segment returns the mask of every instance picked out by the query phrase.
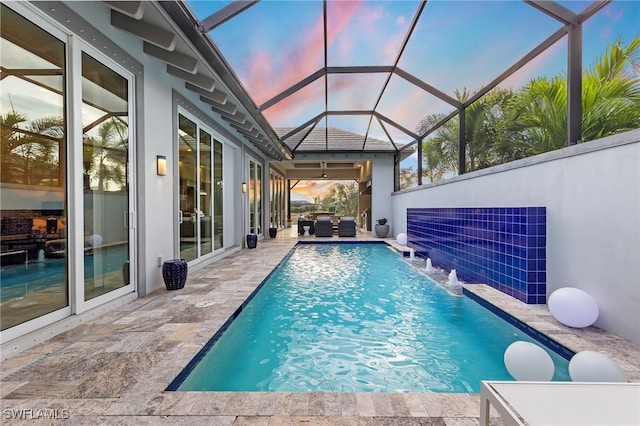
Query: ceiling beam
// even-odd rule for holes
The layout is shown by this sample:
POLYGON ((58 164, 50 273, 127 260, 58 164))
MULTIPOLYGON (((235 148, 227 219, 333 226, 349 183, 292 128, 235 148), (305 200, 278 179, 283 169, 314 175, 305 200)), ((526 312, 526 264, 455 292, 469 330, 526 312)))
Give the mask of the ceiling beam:
POLYGON ((578 15, 578 19, 580 23, 581 23, 588 19, 610 3, 613 1, 611 0, 604 0, 600 1, 594 1, 578 15))
POLYGON ((326 116, 326 112, 322 112, 316 116, 299 126, 282 137, 281 136, 281 140, 285 140, 286 139, 292 135, 295 134, 308 126, 312 124, 317 125, 317 124, 320 120, 326 116))
POLYGON ((397 67, 394 72, 397 75, 418 87, 449 104, 457 108, 461 107, 462 103, 450 96, 421 80, 409 73, 397 67))
POLYGON ((398 147, 394 141, 392 137, 388 131, 384 123, 379 117, 375 117, 378 122, 380 126, 383 130, 391 143, 396 150, 398 150, 398 147))
POLYGON ((152 24, 131 17, 112 9, 111 12, 111 25, 117 28, 137 36, 142 39, 167 50, 172 50, 175 48, 176 38, 174 33, 152 24))
POLYGON ((568 26, 563 26, 519 60, 484 87, 463 103, 463 107, 465 108, 483 96, 495 87, 529 62, 534 58, 545 51, 568 33, 568 26))
POLYGON ((296 145, 293 149, 294 152, 307 137, 313 130, 317 125, 317 122, 316 122, 312 124, 314 125, 309 126, 309 127, 301 138, 297 141, 296 145))
POLYGON ((418 135, 392 120, 383 115, 379 113, 374 111, 373 115, 377 117, 381 120, 391 125, 409 136, 410 136, 415 139, 420 139, 418 135))
POLYGON ((201 31, 205 33, 210 31, 239 14, 248 8, 259 2, 257 1, 250 1, 236 0, 201 21, 200 26, 201 31))
POLYGON ((196 58, 174 51, 169 51, 159 47, 146 41, 143 41, 143 49, 144 53, 155 57, 173 66, 191 74, 196 74, 198 62, 196 58))
MULTIPOLYGON (((418 6, 403 40, 392 66, 394 73, 401 58, 416 27, 422 13, 426 5, 426 0, 422 0, 418 6)), ((377 111, 378 107, 385 92, 390 82, 393 73, 389 73, 375 102, 373 109, 377 111)), ((384 120, 390 124, 408 134, 414 134, 411 132, 405 131, 403 127, 384 117, 384 120)), ((371 125, 371 121, 370 119, 367 127, 366 134, 368 135, 371 125)), ((382 119, 382 115, 376 113, 375 115, 382 119)))
POLYGON ((525 0, 526 3, 542 12, 566 25, 578 25, 578 15, 554 1, 525 0))
POLYGON ((331 111, 327 111, 326 115, 329 116, 351 116, 370 115, 374 113, 374 111, 372 110, 329 110, 331 111))
POLYGON ((368 73, 390 73, 394 71, 394 66, 332 66, 325 69, 328 74, 335 74, 368 73))
POLYGON ((292 86, 286 89, 272 98, 268 100, 259 106, 259 110, 263 111, 284 99, 292 94, 325 75, 326 71, 325 69, 320 69, 292 86))

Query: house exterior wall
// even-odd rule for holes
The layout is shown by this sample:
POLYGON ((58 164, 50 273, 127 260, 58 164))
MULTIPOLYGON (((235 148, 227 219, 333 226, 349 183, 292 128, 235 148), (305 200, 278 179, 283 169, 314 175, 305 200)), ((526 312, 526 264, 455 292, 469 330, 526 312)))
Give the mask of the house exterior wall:
POLYGON ((372 218, 372 233, 375 234, 375 224, 378 219, 383 218, 389 219, 389 237, 395 235, 396 226, 393 220, 391 220, 392 214, 391 194, 394 192, 394 160, 393 156, 385 156, 377 155, 372 162, 372 218))
MULTIPOLYGON (((135 81, 143 87, 137 91, 137 124, 141 136, 137 142, 137 175, 139 188, 138 192, 139 268, 138 272, 139 292, 143 295, 163 286, 160 262, 177 257, 178 230, 176 212, 178 207, 174 192, 178 181, 178 153, 175 147, 177 130, 176 119, 176 92, 185 101, 189 102, 195 110, 189 112, 207 116, 216 122, 213 136, 225 144, 224 152, 225 156, 224 174, 225 184, 228 189, 239 188, 242 180, 241 144, 238 139, 232 140, 215 131, 221 128, 233 134, 238 134, 220 115, 212 111, 209 105, 200 101, 200 95, 186 89, 184 80, 166 73, 167 66, 165 62, 143 52, 143 43, 140 38, 120 30, 110 25, 110 8, 99 2, 68 2, 67 6, 93 25, 109 39, 119 45, 128 47, 126 52, 142 64, 144 71, 135 81), (167 175, 159 177, 156 173, 156 155, 167 156, 167 175)), ((224 222, 224 247, 228 249, 242 244, 242 220, 239 214, 242 200, 237 190, 229 193, 225 201, 224 222)), ((265 169, 265 158, 257 154, 265 169)), ((252 149, 253 156, 259 151, 252 149)))
MULTIPOLYGON (((143 52, 143 42, 140 38, 111 25, 111 9, 103 2, 19 2, 6 4, 29 20, 60 30, 58 36, 66 44, 69 55, 77 55, 79 48, 99 51, 102 55, 99 60, 109 67, 124 69, 133 74, 133 89, 129 96, 133 113, 129 125, 135 137, 129 147, 134 153, 130 171, 131 190, 135 192, 135 205, 129 208, 134 211, 136 256, 130 264, 135 271, 135 291, 121 297, 117 296, 88 310, 52 320, 39 318, 32 322, 34 331, 15 333, 10 336, 13 353, 18 352, 40 340, 48 338, 81 323, 85 319, 164 286, 160 267, 162 262, 179 256, 177 214, 178 154, 176 146, 178 107, 196 116, 215 139, 223 143, 225 200, 224 205, 224 248, 205 258, 204 262, 233 252, 242 246, 243 228, 241 187, 244 152, 249 149, 267 172, 265 157, 253 146, 247 147, 236 130, 207 104, 200 100, 200 95, 185 88, 185 81, 167 73, 167 63, 143 52), (156 155, 164 155, 167 159, 167 176, 157 176, 156 155)), ((70 68, 67 77, 69 91, 78 90, 81 85, 80 74, 70 68)), ((116 209, 118 218, 126 209, 126 200, 118 200, 103 207, 106 213, 116 209)), ((263 212, 269 212, 267 185, 263 185, 263 212)), ((78 114, 68 118, 70 127, 77 128, 80 120, 78 114)), ((78 146, 77 138, 70 131, 69 145, 78 146)), ((24 193, 11 198, 25 206, 24 193)), ((105 239, 105 243, 117 237, 114 230, 105 239)), ((73 282, 68 285, 72 290, 81 286, 81 282, 73 282)), ((78 259, 70 258, 70 262, 80 263, 78 259)), ((70 228, 78 226, 70 221, 70 228)), ((121 234, 128 228, 118 229, 121 234)), ((47 201, 45 196, 38 201, 47 201)), ((145 7, 159 7, 150 4, 145 7)))
POLYGON ((562 287, 577 287, 589 293, 599 303, 600 315, 595 325, 640 344, 640 329, 632 318, 637 318, 640 305, 640 182, 640 129, 456 177, 448 180, 397 193, 392 196, 392 221, 395 225, 395 233, 407 231, 407 208, 446 207, 515 207, 530 205, 547 207, 547 297, 555 290, 562 287))

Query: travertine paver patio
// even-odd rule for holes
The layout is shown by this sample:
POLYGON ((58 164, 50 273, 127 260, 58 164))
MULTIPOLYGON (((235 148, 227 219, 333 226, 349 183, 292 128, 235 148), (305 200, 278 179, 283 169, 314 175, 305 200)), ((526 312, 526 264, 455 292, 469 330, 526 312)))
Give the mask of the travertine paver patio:
MULTIPOLYGON (((134 425, 156 424, 221 425, 437 425, 462 426, 478 424, 479 394, 377 393, 316 393, 166 392, 166 388, 190 360, 299 240, 287 230, 278 234, 277 238, 260 241, 254 250, 242 250, 207 266, 191 269, 185 289, 174 291, 161 289, 51 339, 2 362, 1 402, 2 424, 20 424, 38 417, 37 424, 111 424, 134 425), (194 306, 201 301, 215 302, 212 306, 201 308, 194 306)), ((640 346, 593 327, 577 330, 563 326, 551 316, 545 306, 524 304, 483 285, 466 285, 468 289, 575 351, 592 350, 603 352, 615 360, 626 370, 630 381, 640 381, 640 346)), ((493 418, 491 423, 502 424, 500 418, 493 418)), ((356 239, 369 238, 360 234, 356 239)))

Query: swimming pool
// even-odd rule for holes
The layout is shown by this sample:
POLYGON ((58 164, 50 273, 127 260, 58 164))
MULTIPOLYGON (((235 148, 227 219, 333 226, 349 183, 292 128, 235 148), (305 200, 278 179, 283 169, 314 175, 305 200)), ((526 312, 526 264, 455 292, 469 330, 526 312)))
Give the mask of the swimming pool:
MULTIPOLYGON (((480 380, 512 380, 503 363, 504 350, 516 340, 535 341, 527 335, 468 297, 452 295, 429 279, 385 244, 328 244, 298 245, 264 283, 225 330, 218 332, 169 387, 168 390, 330 392, 479 392, 480 380)), ((555 380, 568 380, 568 360, 547 349, 556 366, 555 380)))
MULTIPOLYGON (((33 292, 64 285, 66 281, 66 272, 67 258, 52 258, 39 261, 31 261, 27 264, 12 265, 2 267, 0 271, 0 301, 4 302, 33 292)), ((93 276, 98 273, 104 274, 123 269, 123 264, 128 260, 128 246, 120 244, 112 246, 96 248, 93 253, 84 257, 84 264, 85 276, 93 276), (101 271, 96 271, 95 260, 97 256, 101 256, 101 271)))

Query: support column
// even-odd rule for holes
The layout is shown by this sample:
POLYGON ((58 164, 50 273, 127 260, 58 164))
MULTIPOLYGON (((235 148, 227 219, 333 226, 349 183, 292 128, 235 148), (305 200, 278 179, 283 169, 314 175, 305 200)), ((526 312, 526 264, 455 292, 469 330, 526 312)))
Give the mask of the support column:
POLYGON ((461 175, 466 173, 466 125, 465 123, 466 111, 463 107, 459 112, 459 127, 458 142, 459 146, 458 161, 458 174, 461 175))
POLYGON ((581 134, 582 130, 582 28, 580 24, 569 26, 568 40, 567 89, 567 145, 574 145, 582 142, 582 138, 581 134))

